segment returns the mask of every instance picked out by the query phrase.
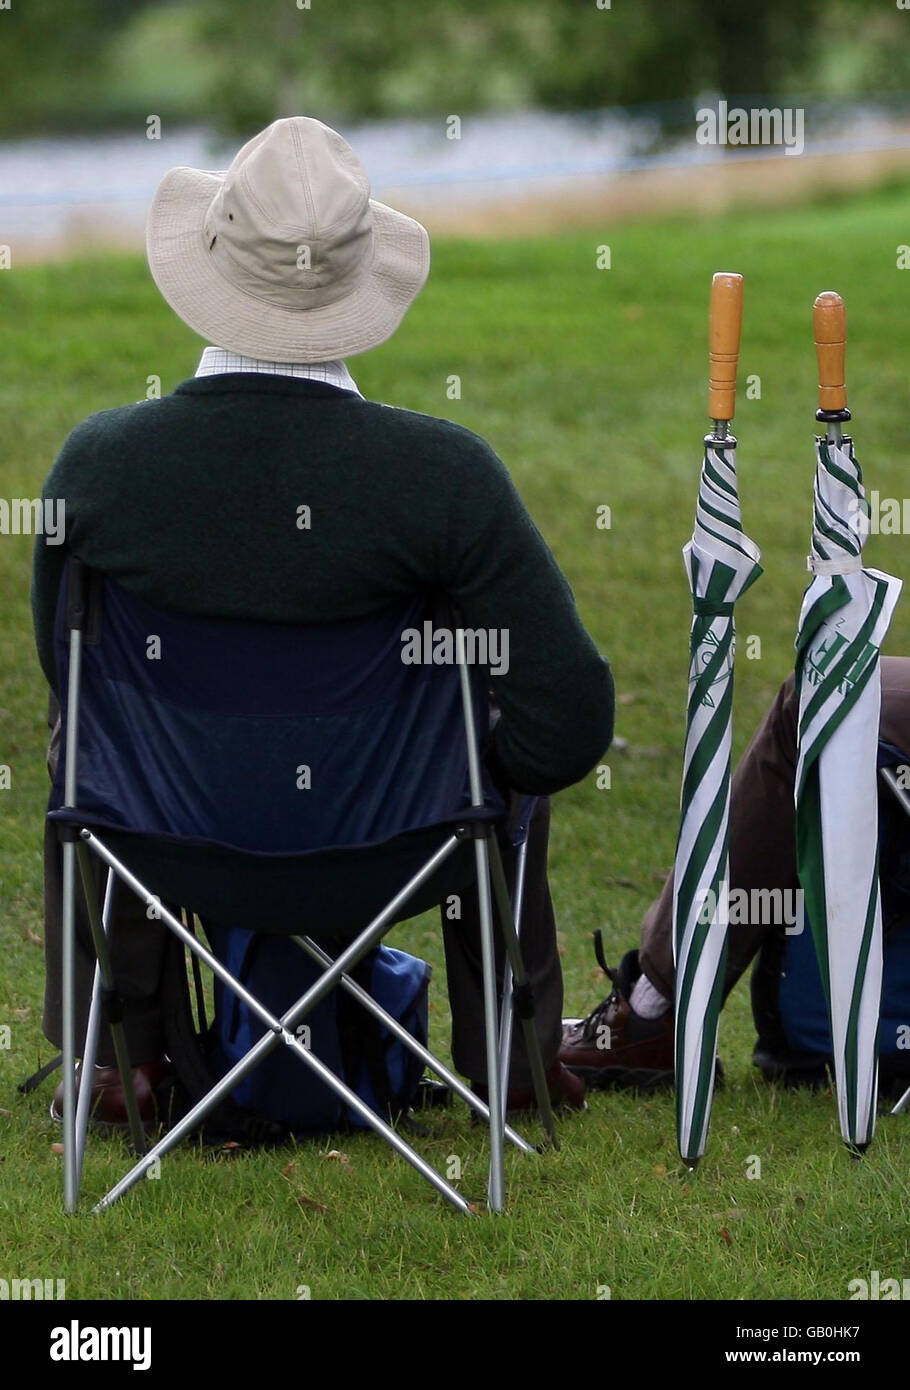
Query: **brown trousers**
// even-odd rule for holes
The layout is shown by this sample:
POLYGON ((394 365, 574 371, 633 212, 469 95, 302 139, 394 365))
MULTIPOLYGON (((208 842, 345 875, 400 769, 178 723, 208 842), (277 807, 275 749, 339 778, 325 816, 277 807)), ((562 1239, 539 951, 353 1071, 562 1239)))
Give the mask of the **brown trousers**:
MULTIPOLYGON (((732 780, 730 834, 730 889, 797 889, 798 883, 796 868, 794 794, 797 748, 798 705, 792 676, 787 679, 747 749, 732 780)), ((673 876, 671 872, 660 895, 646 913, 641 926, 640 964, 647 978, 668 998, 673 996, 674 980, 672 941, 673 876)), ((910 658, 884 657, 881 662, 882 696, 880 736, 910 754, 910 658)), ((770 929, 766 926, 730 925, 725 996, 748 967, 770 929)))

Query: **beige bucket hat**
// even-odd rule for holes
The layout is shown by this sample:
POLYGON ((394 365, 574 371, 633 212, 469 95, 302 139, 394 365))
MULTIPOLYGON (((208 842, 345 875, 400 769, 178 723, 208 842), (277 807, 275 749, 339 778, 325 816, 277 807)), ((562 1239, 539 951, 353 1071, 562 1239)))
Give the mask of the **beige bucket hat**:
POLYGON ((178 167, 165 174, 152 202, 147 225, 147 254, 152 275, 163 296, 186 324, 213 344, 251 357, 280 362, 314 362, 363 353, 391 336, 427 278, 430 258, 428 233, 420 223, 372 199, 366 171, 343 137, 314 118, 294 117, 276 121, 242 147, 225 173, 178 167))

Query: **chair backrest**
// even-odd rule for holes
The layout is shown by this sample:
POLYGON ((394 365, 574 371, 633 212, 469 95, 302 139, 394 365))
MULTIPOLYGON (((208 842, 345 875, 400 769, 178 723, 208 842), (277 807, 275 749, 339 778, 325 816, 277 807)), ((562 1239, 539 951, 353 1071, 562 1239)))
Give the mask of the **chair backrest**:
MULTIPOLYGON (((414 639, 453 621, 439 597, 423 596, 361 619, 328 624, 296 625, 192 617, 156 609, 107 578, 96 576, 81 662, 77 814, 84 822, 257 853, 297 854, 339 847, 376 845, 408 831, 453 821, 470 803, 464 711, 457 665, 407 664, 402 655, 415 649, 414 639)), ((56 638, 63 730, 69 694, 68 571, 58 603, 56 638)), ((472 698, 479 737, 488 724, 486 688, 478 670, 472 671, 472 698)), ((65 739, 51 801, 52 810, 62 807, 65 739)), ((486 787, 491 807, 502 809, 493 787, 486 787)))

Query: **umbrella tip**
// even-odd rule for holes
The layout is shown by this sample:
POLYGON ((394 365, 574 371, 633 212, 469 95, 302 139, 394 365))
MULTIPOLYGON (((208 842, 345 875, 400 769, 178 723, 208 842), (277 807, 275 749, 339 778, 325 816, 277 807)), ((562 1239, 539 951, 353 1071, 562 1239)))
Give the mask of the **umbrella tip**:
POLYGON ((700 1156, 690 1158, 683 1155, 682 1157, 683 1161, 686 1166, 689 1173, 693 1173, 697 1170, 700 1160, 700 1156))
POLYGON ((854 1160, 858 1160, 862 1158, 869 1146, 869 1140, 861 1144, 848 1141, 846 1145, 849 1154, 854 1160))

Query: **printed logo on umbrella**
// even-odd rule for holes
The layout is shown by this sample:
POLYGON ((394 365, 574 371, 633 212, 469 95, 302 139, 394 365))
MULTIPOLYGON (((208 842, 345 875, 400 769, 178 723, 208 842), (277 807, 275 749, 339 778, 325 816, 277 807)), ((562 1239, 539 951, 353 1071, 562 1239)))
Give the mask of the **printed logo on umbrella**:
MULTIPOLYGON (((691 662, 689 675, 690 685, 696 683, 716 658, 716 654, 721 644, 714 632, 709 629, 693 657, 691 662)), ((735 636, 729 643, 726 659, 721 662, 715 675, 700 702, 702 706, 713 709, 716 703, 711 695, 711 690, 719 683, 727 681, 732 674, 735 654, 735 636)))
MULTIPOLYGON (((848 639, 838 632, 833 634, 819 645, 808 657, 806 675, 809 682, 814 686, 818 686, 829 673, 834 663, 838 661, 843 650, 848 644, 848 639)), ((861 680, 870 662, 874 661, 878 650, 871 642, 866 642, 838 685, 839 693, 846 695, 861 680)))

